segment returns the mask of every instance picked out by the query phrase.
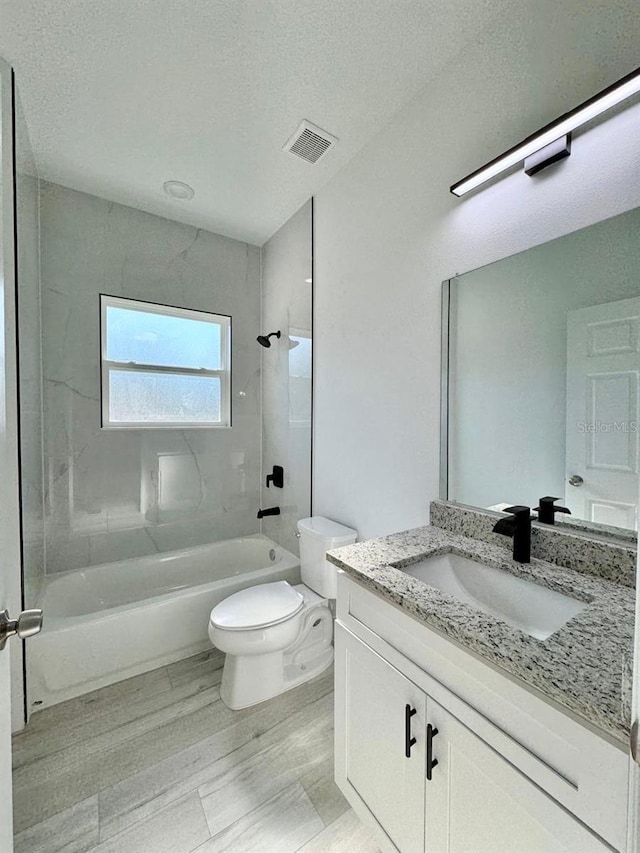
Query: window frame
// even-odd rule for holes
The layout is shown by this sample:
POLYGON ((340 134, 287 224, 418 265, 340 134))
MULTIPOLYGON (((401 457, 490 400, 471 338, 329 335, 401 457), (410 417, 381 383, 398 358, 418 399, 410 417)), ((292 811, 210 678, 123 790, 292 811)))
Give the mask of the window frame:
POLYGON ((231 315, 209 312, 101 293, 99 297, 100 301, 100 396, 101 430, 140 429, 227 429, 232 427, 231 388, 232 384, 231 367, 231 315), (107 359, 107 310, 110 306, 134 311, 208 322, 220 327, 221 351, 221 367, 217 369, 180 367, 168 365, 153 365, 134 362, 120 362, 107 359), (175 374, 205 377, 218 377, 220 381, 220 406, 221 418, 220 422, 206 421, 171 421, 161 422, 147 421, 111 422, 109 415, 110 391, 110 371, 115 370, 143 373, 175 374))

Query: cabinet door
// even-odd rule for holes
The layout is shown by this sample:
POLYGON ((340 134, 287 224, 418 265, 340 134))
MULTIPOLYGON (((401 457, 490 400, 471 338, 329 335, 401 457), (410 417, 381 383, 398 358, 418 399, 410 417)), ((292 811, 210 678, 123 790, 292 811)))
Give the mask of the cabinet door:
POLYGON ((347 797, 361 814, 363 804, 396 848, 403 853, 424 853, 425 740, 425 694, 403 675, 338 623, 336 631, 336 779, 347 797), (407 739, 416 741, 408 748, 407 739))
POLYGON ((437 764, 432 763, 431 780, 426 782, 426 853, 563 853, 610 853, 611 848, 594 835, 498 753, 447 711, 429 699, 429 721, 438 731, 432 739, 432 755, 437 764))

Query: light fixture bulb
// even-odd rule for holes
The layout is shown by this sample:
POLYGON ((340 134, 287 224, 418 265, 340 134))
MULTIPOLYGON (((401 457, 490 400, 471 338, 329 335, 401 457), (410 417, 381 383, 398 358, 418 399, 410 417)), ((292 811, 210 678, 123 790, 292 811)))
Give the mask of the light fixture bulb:
POLYGON ((191 186, 183 182, 174 180, 164 182, 163 187, 165 194, 172 198, 180 200, 190 200, 194 198, 195 192, 191 186))
POLYGON ((518 164, 544 147, 568 135, 573 131, 625 100, 640 92, 640 68, 631 73, 569 112, 544 127, 498 157, 451 186, 450 192, 459 197, 475 189, 510 168, 518 164))

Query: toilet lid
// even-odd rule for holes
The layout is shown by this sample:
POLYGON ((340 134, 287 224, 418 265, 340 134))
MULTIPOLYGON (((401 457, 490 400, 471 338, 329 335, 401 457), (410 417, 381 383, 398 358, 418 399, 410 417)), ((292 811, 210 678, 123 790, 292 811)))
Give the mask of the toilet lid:
POLYGON ((284 621, 294 615, 303 607, 304 597, 294 589, 285 580, 254 586, 231 595, 213 608, 210 618, 211 624, 216 627, 228 630, 244 630, 269 626, 284 621))

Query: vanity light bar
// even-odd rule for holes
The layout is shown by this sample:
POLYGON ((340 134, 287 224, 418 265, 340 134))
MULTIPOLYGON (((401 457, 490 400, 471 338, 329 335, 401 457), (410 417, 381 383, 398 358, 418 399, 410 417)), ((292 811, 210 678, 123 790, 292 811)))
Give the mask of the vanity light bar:
POLYGON ((571 134, 574 130, 628 98, 640 92, 640 67, 615 83, 552 122, 450 187, 450 192, 459 198, 507 170, 556 140, 571 134))

